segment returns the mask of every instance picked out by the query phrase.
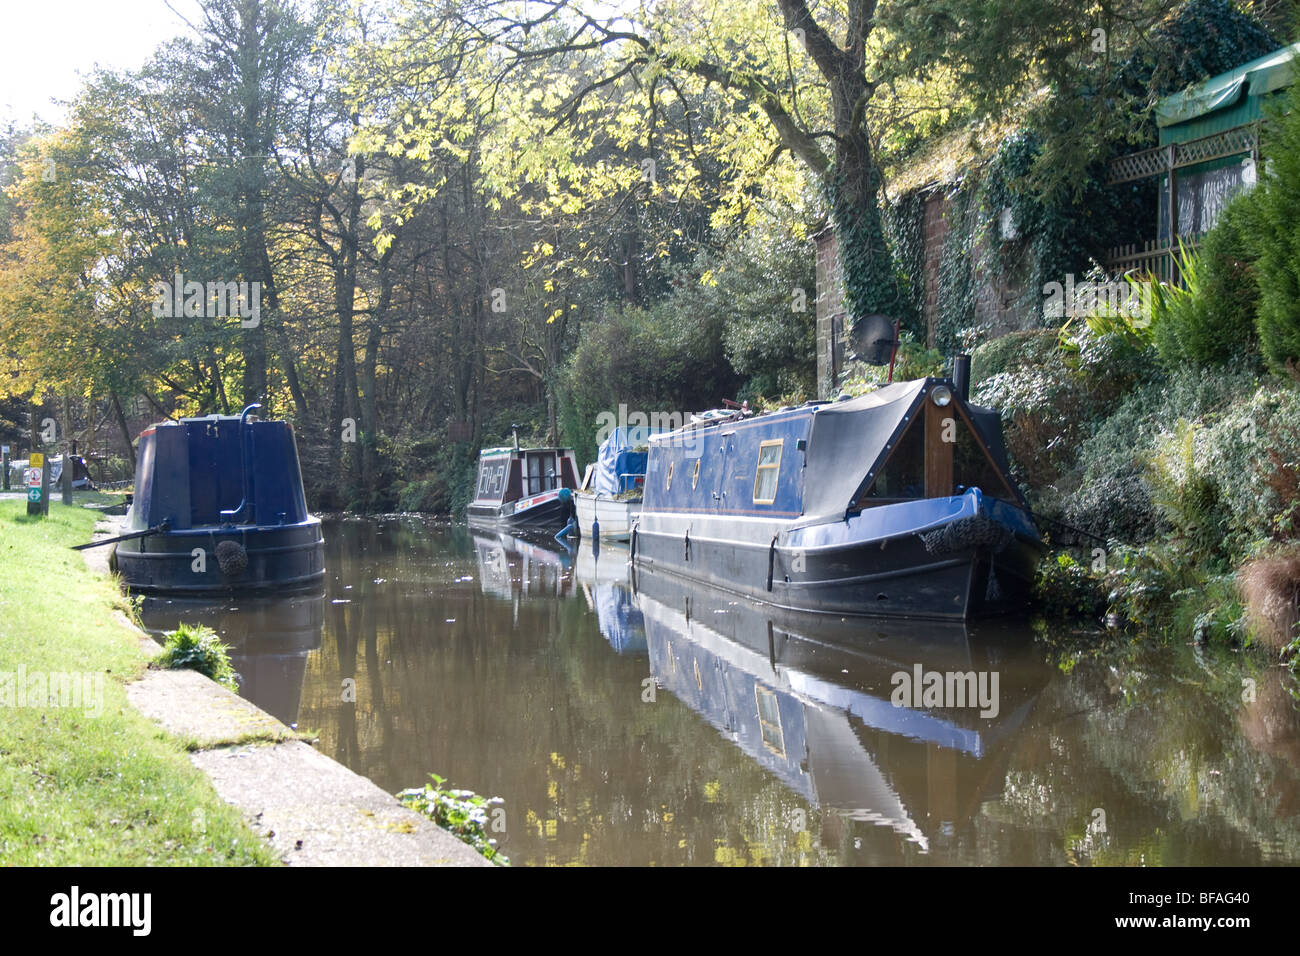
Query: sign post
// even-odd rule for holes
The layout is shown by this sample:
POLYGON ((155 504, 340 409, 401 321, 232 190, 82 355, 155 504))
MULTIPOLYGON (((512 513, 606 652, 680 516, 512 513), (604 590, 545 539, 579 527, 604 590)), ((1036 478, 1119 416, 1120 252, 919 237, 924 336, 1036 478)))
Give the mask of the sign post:
POLYGON ((31 452, 29 466, 25 474, 25 483, 27 491, 27 515, 48 515, 50 464, 41 452, 31 452))
POLYGON ((6 491, 10 491, 10 476, 9 472, 10 448, 8 445, 0 445, 0 490, 6 491))

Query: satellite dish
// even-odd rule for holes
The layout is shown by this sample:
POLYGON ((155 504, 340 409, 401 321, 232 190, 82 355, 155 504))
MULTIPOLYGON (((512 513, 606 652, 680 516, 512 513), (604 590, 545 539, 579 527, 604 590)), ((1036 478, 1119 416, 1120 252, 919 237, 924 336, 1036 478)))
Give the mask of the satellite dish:
POLYGON ((889 364, 897 344, 895 320, 885 315, 877 313, 865 316, 854 325, 850 337, 850 343, 854 358, 874 366, 883 366, 889 364))

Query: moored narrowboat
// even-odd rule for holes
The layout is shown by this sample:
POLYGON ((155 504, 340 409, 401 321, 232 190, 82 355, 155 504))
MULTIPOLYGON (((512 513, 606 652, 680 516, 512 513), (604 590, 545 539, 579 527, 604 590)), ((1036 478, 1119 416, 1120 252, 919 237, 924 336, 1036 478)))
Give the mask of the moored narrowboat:
POLYGON ((642 427, 618 427, 600 445, 596 462, 589 466, 581 486, 573 496, 580 536, 620 541, 628 541, 633 523, 640 512, 648 451, 646 443, 652 430, 642 427))
POLYGON ((567 448, 517 448, 504 447, 481 450, 474 497, 467 508, 467 519, 472 526, 509 531, 555 531, 565 526, 572 505, 559 494, 561 489, 575 489, 577 485, 577 463, 573 451, 567 448))
POLYGON ((141 592, 195 594, 241 591, 292 591, 321 587, 325 575, 320 518, 308 514, 292 427, 283 421, 261 421, 251 418, 252 406, 239 416, 213 416, 162 423, 146 429, 140 436, 133 501, 126 518, 126 539, 119 541, 109 562, 129 589, 141 592))
POLYGON ((1009 473, 998 412, 971 404, 950 379, 930 378, 887 385, 856 399, 810 403, 752 417, 737 412, 651 439, 643 506, 632 538, 633 561, 700 579, 781 607, 844 614, 960 619, 1023 608, 1044 546, 1023 498, 1009 473))

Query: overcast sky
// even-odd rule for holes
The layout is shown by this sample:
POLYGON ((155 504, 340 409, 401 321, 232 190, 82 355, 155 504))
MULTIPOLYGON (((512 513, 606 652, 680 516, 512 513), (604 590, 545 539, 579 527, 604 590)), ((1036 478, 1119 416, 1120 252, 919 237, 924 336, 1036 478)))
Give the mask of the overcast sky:
MULTIPOLYGON (((34 113, 52 124, 61 121, 65 112, 50 101, 71 98, 80 86, 80 76, 96 67, 133 68, 140 66, 162 41, 189 32, 181 19, 169 9, 165 0, 5 0, 2 10, 3 24, 0 46, 0 122, 14 121, 28 126, 34 113)), ((172 0, 171 5, 193 21, 197 0, 172 0)))

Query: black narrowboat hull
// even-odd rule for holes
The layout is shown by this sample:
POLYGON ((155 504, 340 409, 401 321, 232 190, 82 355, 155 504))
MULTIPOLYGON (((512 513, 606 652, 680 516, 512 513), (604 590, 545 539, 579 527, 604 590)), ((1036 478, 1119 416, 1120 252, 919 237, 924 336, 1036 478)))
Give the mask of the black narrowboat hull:
POLYGON ((980 544, 945 549, 925 540, 939 528, 928 528, 926 538, 915 532, 804 550, 759 542, 647 531, 639 525, 634 533, 634 562, 675 573, 781 608, 830 614, 959 620, 1022 610, 1027 606, 1042 544, 1023 535, 1012 532, 996 545, 980 544))
POLYGON ((235 592, 289 592, 322 587, 325 573, 323 540, 320 521, 315 517, 294 525, 206 527, 165 532, 118 543, 109 564, 119 574, 128 590, 145 593, 216 594, 235 592))
POLYGON ((567 522, 568 508, 556 495, 543 501, 521 508, 512 508, 510 504, 489 506, 470 504, 467 509, 467 519, 470 526, 501 531, 559 531, 567 522))

